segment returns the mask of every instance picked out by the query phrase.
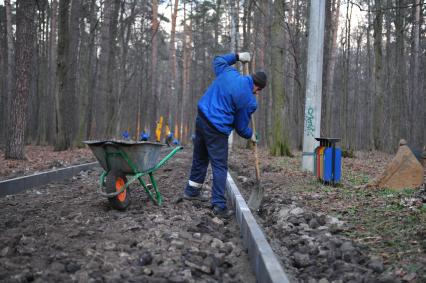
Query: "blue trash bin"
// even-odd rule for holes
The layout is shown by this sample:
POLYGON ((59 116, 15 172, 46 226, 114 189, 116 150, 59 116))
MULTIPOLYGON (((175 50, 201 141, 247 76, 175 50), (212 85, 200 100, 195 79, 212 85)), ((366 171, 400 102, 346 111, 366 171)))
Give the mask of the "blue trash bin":
MULTIPOLYGON (((320 146, 315 149, 316 153, 320 148, 324 147, 323 158, 321 158, 322 164, 320 164, 321 170, 320 174, 317 172, 315 172, 317 177, 325 184, 329 184, 334 185, 340 183, 341 175, 341 158, 342 154, 341 149, 336 147, 336 143, 341 140, 338 138, 316 138, 316 140, 320 142, 320 146)), ((318 170, 318 166, 316 163, 316 171, 318 170)))

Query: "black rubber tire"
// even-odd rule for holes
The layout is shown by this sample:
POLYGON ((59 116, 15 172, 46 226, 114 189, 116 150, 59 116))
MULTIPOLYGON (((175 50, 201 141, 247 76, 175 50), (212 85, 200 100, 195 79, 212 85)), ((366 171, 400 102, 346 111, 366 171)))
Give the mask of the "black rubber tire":
MULTIPOLYGON (((131 201, 130 189, 129 191, 128 187, 123 193, 114 197, 108 198, 109 201, 111 205, 114 209, 120 210, 124 210, 130 205, 131 201)), ((106 176, 106 192, 108 193, 112 193, 117 191, 118 190, 116 186, 117 181, 118 182, 122 184, 120 185, 127 183, 127 179, 125 175, 123 173, 111 172, 106 176)))

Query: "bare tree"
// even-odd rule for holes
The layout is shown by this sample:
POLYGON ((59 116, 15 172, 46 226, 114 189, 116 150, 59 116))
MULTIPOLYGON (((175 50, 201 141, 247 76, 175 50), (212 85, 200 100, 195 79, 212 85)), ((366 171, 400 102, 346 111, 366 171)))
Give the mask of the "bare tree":
POLYGON ((284 45, 284 35, 285 31, 284 26, 285 0, 276 0, 274 4, 274 10, 272 32, 271 74, 271 85, 273 97, 272 110, 273 114, 272 119, 273 123, 272 134, 271 154, 276 156, 291 155, 288 139, 288 131, 285 125, 286 125, 284 111, 285 104, 287 103, 284 82, 285 70, 285 66, 284 62, 285 58, 284 45))
POLYGON ((16 42, 16 78, 15 93, 12 98, 10 116, 9 133, 6 146, 5 157, 11 159, 25 159, 24 147, 25 143, 25 132, 27 121, 28 97, 29 99, 31 78, 30 74, 31 60, 33 55, 34 49, 36 31, 35 26, 36 2, 31 0, 17 0, 17 7, 16 42))
MULTIPOLYGON (((4 97, 3 106, 3 113, 7 113, 9 111, 13 90, 15 83, 14 78, 15 78, 14 74, 15 70, 14 69, 15 65, 14 48, 14 41, 12 25, 12 18, 11 5, 10 0, 5 0, 6 29, 6 38, 7 46, 6 53, 7 51, 6 60, 6 83, 5 81, 6 88, 6 92, 4 97)), ((4 128, 2 129, 7 129, 9 124, 8 122, 9 118, 9 115, 5 115, 4 128)))
POLYGON ((383 13, 381 9, 382 5, 380 0, 375 0, 374 5, 375 13, 374 24, 373 22, 374 30, 374 55, 375 60, 374 65, 374 105, 373 124, 374 146, 377 149, 383 149, 383 130, 382 126, 383 116, 383 109, 384 105, 383 101, 382 80, 383 75, 382 72, 382 35, 383 13))

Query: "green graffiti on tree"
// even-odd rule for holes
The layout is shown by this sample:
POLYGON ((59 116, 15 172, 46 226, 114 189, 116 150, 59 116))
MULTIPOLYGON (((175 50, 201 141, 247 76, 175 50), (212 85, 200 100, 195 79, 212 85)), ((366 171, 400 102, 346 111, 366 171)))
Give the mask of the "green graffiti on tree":
POLYGON ((311 136, 314 137, 315 128, 314 123, 314 109, 311 107, 309 107, 305 113, 305 129, 307 136, 311 136))

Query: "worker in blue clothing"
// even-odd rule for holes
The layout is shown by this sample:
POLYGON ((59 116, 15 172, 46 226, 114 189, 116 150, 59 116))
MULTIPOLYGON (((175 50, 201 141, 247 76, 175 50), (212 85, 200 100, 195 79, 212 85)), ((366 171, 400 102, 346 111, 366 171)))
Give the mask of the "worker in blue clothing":
POLYGON ((242 53, 221 55, 214 58, 213 65, 216 78, 205 92, 198 103, 198 114, 196 120, 192 166, 188 183, 184 190, 183 199, 206 201, 210 200, 202 192, 202 188, 205 178, 209 162, 211 163, 213 175, 213 181, 211 202, 214 215, 226 218, 233 213, 226 208, 225 190, 228 167, 228 138, 234 128, 241 137, 257 142, 256 135, 249 126, 251 115, 257 109, 256 96, 266 86, 267 76, 262 70, 251 75, 243 76, 233 66, 238 60, 247 64, 250 60, 250 53, 242 51, 242 53))
POLYGON ((145 130, 144 130, 140 133, 139 140, 142 141, 148 141, 148 140, 150 137, 149 133, 145 132, 145 130))

